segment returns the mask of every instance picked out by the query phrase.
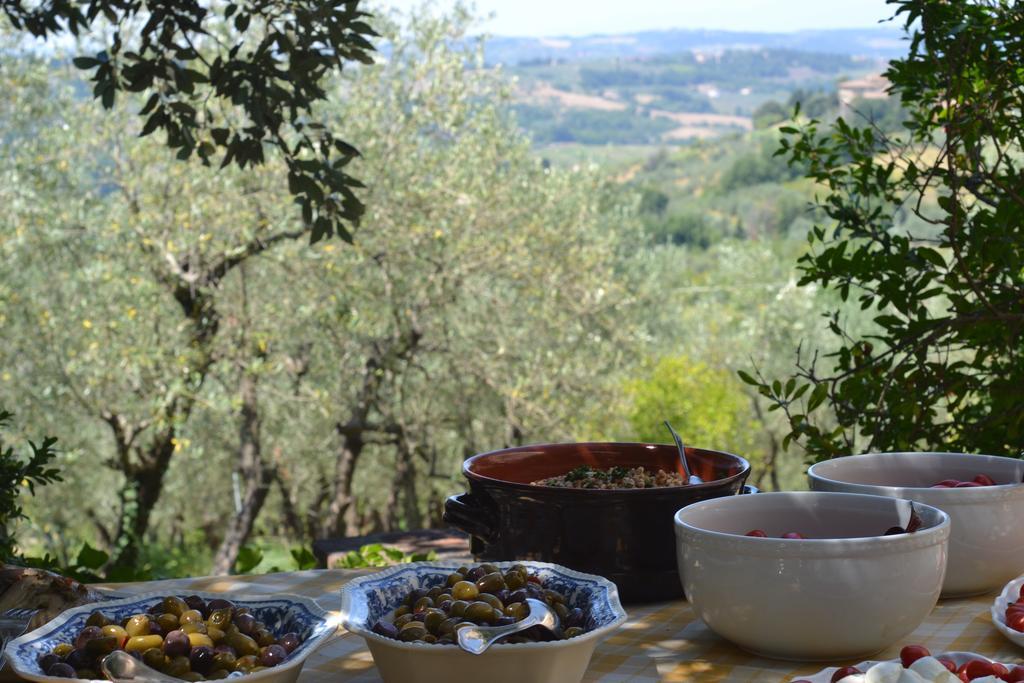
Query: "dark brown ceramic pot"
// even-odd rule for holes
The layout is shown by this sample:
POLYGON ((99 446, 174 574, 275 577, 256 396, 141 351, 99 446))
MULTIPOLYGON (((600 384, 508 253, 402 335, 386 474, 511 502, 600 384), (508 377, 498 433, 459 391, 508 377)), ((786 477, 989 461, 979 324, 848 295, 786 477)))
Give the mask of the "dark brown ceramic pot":
POLYGON ((473 456, 464 463, 463 472, 469 481, 469 492, 450 497, 445 504, 444 520, 472 535, 472 552, 481 560, 532 560, 547 561, 606 577, 617 584, 624 601, 639 602, 677 598, 683 595, 677 571, 673 517, 680 508, 701 500, 740 493, 751 468, 744 458, 724 452, 687 448, 688 462, 693 473, 705 480, 705 484, 681 487, 603 490, 558 488, 534 485, 530 482, 564 474, 581 464, 603 469, 616 466, 637 467, 681 472, 676 446, 635 443, 577 443, 537 445, 508 449, 473 456))

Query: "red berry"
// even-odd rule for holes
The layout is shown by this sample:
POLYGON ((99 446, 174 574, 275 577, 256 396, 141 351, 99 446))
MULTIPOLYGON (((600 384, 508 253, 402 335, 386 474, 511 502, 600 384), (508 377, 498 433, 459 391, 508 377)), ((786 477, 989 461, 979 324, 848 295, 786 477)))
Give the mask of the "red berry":
POLYGON ((973 482, 977 483, 983 486, 992 486, 997 485, 992 478, 985 474, 978 474, 973 478, 973 482))
POLYGON ((767 537, 768 535, 766 532, 760 529, 756 529, 754 530, 748 531, 745 535, 749 537, 767 537))
POLYGON ((946 667, 949 672, 953 673, 957 673, 957 666, 954 661, 946 657, 938 657, 937 660, 946 667))
POLYGON ((836 683, 847 676, 863 673, 858 668, 850 666, 839 668, 832 676, 831 679, 831 683, 836 683))
POLYGON ((965 481, 957 484, 954 488, 980 487, 982 485, 972 481, 965 481))
POLYGON ((1002 677, 1008 683, 1024 683, 1024 666, 1016 666, 1002 677))
POLYGON ((1000 678, 1004 678, 1009 672, 1008 668, 1004 664, 995 661, 992 665, 993 676, 994 675, 1000 678))
POLYGON ((1017 631, 1024 632, 1024 611, 1016 611, 1012 613, 1008 612, 1006 617, 1007 625, 1012 629, 1017 631))
POLYGON ((904 668, 908 668, 916 661, 924 657, 930 656, 929 650, 922 646, 918 645, 909 645, 902 648, 900 655, 900 659, 904 668))
POLYGON ((962 673, 965 674, 968 680, 972 680, 986 676, 997 675, 997 670, 993 663, 976 659, 966 663, 961 669, 962 673))
POLYGON ((947 479, 939 482, 934 486, 940 486, 952 488, 961 482, 955 479, 947 479))
POLYGON ((1024 584, 1022 584, 1022 585, 1019 592, 1019 600, 1024 600, 1024 584))
POLYGON ((939 488, 944 489, 953 488, 953 486, 951 486, 943 484, 937 484, 930 487, 931 488, 939 488))
POLYGON ((803 539, 807 538, 798 532, 788 532, 783 534, 781 538, 786 539, 803 539))
POLYGON ((897 535, 907 533, 906 529, 901 526, 893 526, 886 530, 883 535, 886 536, 897 535))

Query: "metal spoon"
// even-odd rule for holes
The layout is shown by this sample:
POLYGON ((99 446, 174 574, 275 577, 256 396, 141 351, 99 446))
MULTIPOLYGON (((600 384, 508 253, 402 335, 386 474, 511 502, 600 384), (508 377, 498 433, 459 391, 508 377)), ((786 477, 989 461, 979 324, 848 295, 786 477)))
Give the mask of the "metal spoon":
POLYGON ((174 678, 158 671, 144 664, 123 650, 115 650, 102 659, 100 666, 103 675, 111 681, 120 681, 131 680, 143 682, 162 683, 181 683, 180 679, 174 678))
POLYGON ((544 602, 531 598, 527 598, 526 602, 530 609, 529 614, 520 621, 506 626, 490 627, 467 626, 457 630, 457 641, 460 648, 469 653, 478 655, 483 653, 498 640, 508 635, 522 631, 538 625, 552 631, 558 626, 558 617, 544 602))
POLYGON ((692 485, 697 484, 703 484, 704 482, 702 478, 696 475, 692 475, 688 465, 685 447, 680 436, 667 420, 663 422, 670 432, 676 444, 684 473, 686 475, 688 484, 692 485))

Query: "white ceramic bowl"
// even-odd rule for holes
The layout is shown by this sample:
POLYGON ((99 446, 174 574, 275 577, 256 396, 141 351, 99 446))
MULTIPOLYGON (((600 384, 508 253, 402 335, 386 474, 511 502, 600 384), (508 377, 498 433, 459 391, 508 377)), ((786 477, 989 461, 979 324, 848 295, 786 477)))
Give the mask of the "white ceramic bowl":
POLYGON ((948 515, 927 505, 914 505, 924 524, 915 533, 883 536, 885 530, 896 525, 905 526, 910 516, 910 502, 883 497, 837 493, 789 492, 736 496, 699 502, 679 510, 675 517, 679 573, 685 591, 696 612, 709 628, 742 648, 766 657, 807 661, 832 661, 870 655, 900 640, 921 623, 937 603, 945 570, 950 526, 948 515), (810 537, 803 540, 778 538, 791 530, 810 537), (752 529, 763 529, 770 538, 744 536, 752 529))
POLYGON ((941 509, 950 515, 952 526, 949 548, 949 561, 942 597, 959 597, 981 594, 996 590, 1024 571, 1024 486, 1024 461, 1005 457, 949 453, 879 453, 841 457, 815 464, 808 471, 811 489, 818 491, 835 491, 889 496, 921 502, 941 509), (969 480, 979 473, 987 474, 1002 486, 952 489, 934 489, 929 486, 947 478, 969 480))
POLYGON ((1024 632, 1010 628, 1006 622, 1006 610, 1009 604, 1016 603, 1021 594, 1021 590, 1024 585, 1024 576, 1020 576, 1006 585, 1001 593, 994 601, 991 610, 991 616, 994 626, 1009 640, 1024 649, 1024 632))
MULTIPOLYGON (((562 592, 571 606, 583 607, 589 614, 588 632, 569 640, 515 644, 496 644, 481 655, 472 655, 453 645, 402 642, 374 633, 371 629, 378 620, 398 607, 411 590, 444 585, 447 577, 460 564, 449 562, 421 562, 401 565, 351 581, 342 588, 342 623, 345 628, 365 639, 384 683, 576 683, 582 679, 596 645, 627 621, 615 585, 604 578, 574 571, 557 565, 537 562, 523 562, 546 586, 562 592)), ((496 562, 497 567, 508 568, 517 562, 496 562)))
POLYGON ((147 609, 169 595, 197 595, 207 600, 222 598, 249 609, 278 636, 293 631, 302 636, 302 644, 282 663, 274 667, 240 677, 246 681, 265 683, 295 683, 306 659, 337 632, 338 617, 330 615, 311 599, 295 595, 241 596, 228 593, 165 591, 142 594, 98 603, 86 604, 67 610, 39 628, 21 636, 7 644, 5 651, 6 659, 19 677, 41 683, 66 683, 68 679, 44 675, 38 664, 39 657, 51 651, 59 643, 72 641, 85 625, 87 619, 95 611, 99 611, 112 620, 119 621, 135 614, 146 613, 147 609))

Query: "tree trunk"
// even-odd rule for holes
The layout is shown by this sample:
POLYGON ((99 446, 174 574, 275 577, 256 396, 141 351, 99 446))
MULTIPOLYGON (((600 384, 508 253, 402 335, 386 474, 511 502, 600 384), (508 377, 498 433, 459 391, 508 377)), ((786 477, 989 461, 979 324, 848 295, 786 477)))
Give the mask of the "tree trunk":
POLYGON ((240 384, 241 406, 240 437, 237 470, 245 483, 241 509, 228 522, 225 537, 215 555, 213 566, 213 574, 226 574, 231 572, 240 551, 248 539, 268 494, 273 474, 272 469, 263 462, 261 449, 257 378, 247 369, 243 369, 240 384))
POLYGON ((336 463, 334 492, 329 505, 324 535, 330 538, 357 534, 352 528, 355 524, 355 516, 353 492, 353 483, 356 465, 365 445, 361 429, 355 426, 339 424, 335 427, 342 439, 336 463))

